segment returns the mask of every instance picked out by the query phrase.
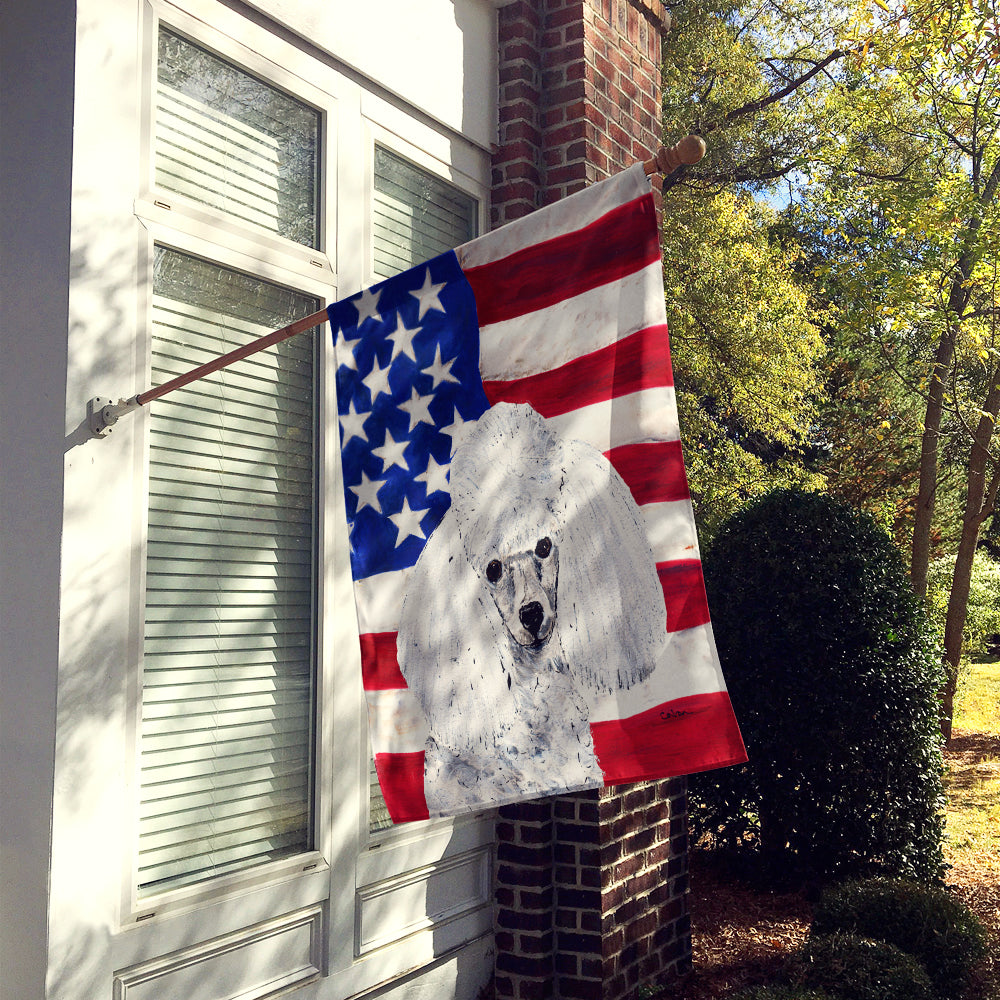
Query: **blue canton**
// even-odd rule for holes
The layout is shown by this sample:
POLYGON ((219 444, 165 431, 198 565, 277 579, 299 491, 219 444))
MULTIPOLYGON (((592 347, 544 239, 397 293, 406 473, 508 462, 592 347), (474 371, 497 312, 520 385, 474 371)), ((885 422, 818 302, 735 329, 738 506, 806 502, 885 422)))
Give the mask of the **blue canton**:
POLYGON ((328 307, 336 351, 338 404, 343 474, 354 580, 414 565, 427 540, 450 506, 448 471, 454 435, 462 423, 476 420, 488 407, 479 371, 479 335, 474 296, 452 251, 328 307))

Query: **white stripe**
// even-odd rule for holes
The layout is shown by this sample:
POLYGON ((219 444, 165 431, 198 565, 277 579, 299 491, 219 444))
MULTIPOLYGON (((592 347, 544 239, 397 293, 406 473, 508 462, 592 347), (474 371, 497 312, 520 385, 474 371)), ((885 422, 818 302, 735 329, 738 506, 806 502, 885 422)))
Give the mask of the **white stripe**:
POLYGON ((373 575, 355 582, 355 593, 358 612, 360 634, 398 631, 399 622, 403 601, 412 571, 411 567, 406 569, 373 575))
POLYGON ((700 559, 697 535, 695 531, 691 501, 681 500, 647 504, 640 507, 646 521, 647 535, 656 563, 688 559, 700 559))
POLYGON ((571 440, 581 440, 593 446, 603 453, 622 445, 646 442, 678 440, 680 436, 673 387, 657 387, 589 405, 567 413, 549 418, 549 424, 555 432, 571 440))
POLYGON ((710 623, 700 626, 669 634, 655 670, 644 683, 633 688, 608 695, 598 703, 590 705, 590 722, 627 718, 677 698, 726 691, 710 623))
POLYGON ((484 380, 507 380, 529 376, 552 370, 576 358, 608 346, 641 329, 666 323, 662 267, 657 261, 623 279, 602 285, 548 307, 512 319, 483 326, 480 331, 480 371, 484 380))
POLYGON ((415 752, 423 750, 428 733, 427 723, 415 697, 408 689, 366 691, 372 748, 374 753, 393 752, 415 752))
POLYGON ((549 206, 543 211, 537 212, 515 221, 460 247, 456 251, 460 264, 464 268, 477 266, 497 260, 534 244, 581 229, 613 209, 650 192, 650 181, 643 171, 641 162, 632 167, 549 206))

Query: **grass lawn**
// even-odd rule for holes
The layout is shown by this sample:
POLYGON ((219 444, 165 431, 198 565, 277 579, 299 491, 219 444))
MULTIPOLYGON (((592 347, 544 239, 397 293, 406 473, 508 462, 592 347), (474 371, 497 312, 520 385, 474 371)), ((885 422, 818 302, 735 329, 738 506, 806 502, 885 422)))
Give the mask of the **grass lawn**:
POLYGON ((945 854, 951 868, 945 880, 989 928, 995 947, 985 969, 980 994, 984 1000, 1000 1000, 1000 885, 1000 662, 973 663, 970 671, 961 678, 957 695, 953 734, 946 750, 947 836, 945 854))
POLYGON ((974 664, 958 689, 953 736, 948 748, 949 761, 947 821, 948 839, 946 846, 949 861, 955 866, 973 860, 980 864, 985 863, 1000 875, 1000 662, 974 664))

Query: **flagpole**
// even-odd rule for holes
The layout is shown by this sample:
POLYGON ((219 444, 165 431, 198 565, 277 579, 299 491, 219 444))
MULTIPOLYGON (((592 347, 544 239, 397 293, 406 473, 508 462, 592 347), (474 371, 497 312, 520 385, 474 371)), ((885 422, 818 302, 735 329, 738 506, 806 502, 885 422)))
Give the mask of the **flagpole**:
MULTIPOLYGON (((88 422, 94 437, 105 437, 120 417, 177 389, 321 324, 327 319, 327 312, 324 308, 197 367, 158 386, 143 391, 127 399, 120 399, 116 402, 102 397, 94 397, 87 402, 88 422)), ((643 162, 643 169, 646 175, 657 173, 667 175, 683 165, 692 165, 700 161, 705 154, 706 144, 700 136, 689 135, 670 147, 661 146, 654 157, 643 162)))

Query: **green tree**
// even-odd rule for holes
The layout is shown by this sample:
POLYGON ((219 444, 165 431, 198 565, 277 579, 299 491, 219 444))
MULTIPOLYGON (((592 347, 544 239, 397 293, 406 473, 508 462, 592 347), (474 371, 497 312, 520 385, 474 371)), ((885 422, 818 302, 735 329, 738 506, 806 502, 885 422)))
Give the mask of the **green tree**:
POLYGON ((775 210, 753 195, 792 174, 803 161, 801 131, 812 128, 817 82, 844 53, 830 49, 829 7, 819 3, 759 4, 713 0, 708 3, 685 2, 672 4, 673 27, 665 43, 663 117, 665 134, 678 136, 692 130, 710 138, 708 154, 695 168, 683 168, 668 178, 664 226, 666 290, 680 414, 696 514, 706 538, 737 506, 775 486, 818 481, 807 467, 809 437, 822 384, 825 349, 805 289, 811 279, 796 272, 797 246, 778 230, 775 210))
POLYGON ((910 353, 922 358, 914 389, 923 399, 918 489, 914 511, 910 571, 914 588, 922 596, 926 591, 945 442, 965 452, 955 563, 944 632, 944 655, 949 674, 943 693, 943 730, 949 732, 974 556, 983 526, 993 515, 1000 472, 993 440, 1000 401, 1000 343, 997 339, 997 239, 1000 234, 1000 66, 997 59, 1000 25, 994 0, 916 0, 904 6, 878 3, 868 22, 855 25, 867 56, 841 84, 826 93, 830 122, 837 124, 812 168, 812 192, 842 243, 828 268, 854 301, 868 300, 868 314, 858 318, 887 358, 910 353))
POLYGON ((712 196, 677 191, 663 225, 667 310, 670 325, 678 408, 684 434, 686 463, 699 522, 706 536, 741 504, 775 486, 811 481, 802 461, 803 448, 815 416, 815 398, 820 385, 824 347, 792 267, 792 251, 771 237, 774 212, 749 197, 725 192, 712 196))

